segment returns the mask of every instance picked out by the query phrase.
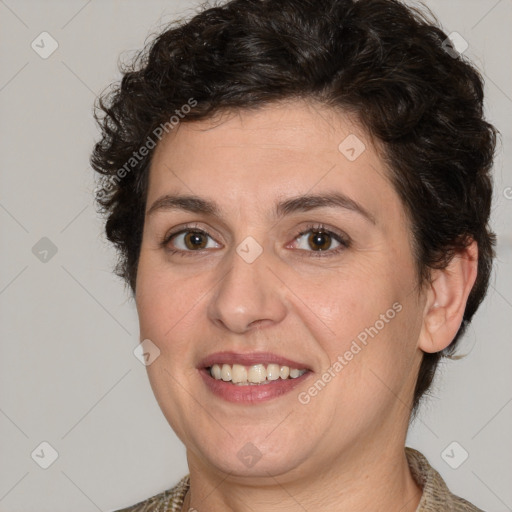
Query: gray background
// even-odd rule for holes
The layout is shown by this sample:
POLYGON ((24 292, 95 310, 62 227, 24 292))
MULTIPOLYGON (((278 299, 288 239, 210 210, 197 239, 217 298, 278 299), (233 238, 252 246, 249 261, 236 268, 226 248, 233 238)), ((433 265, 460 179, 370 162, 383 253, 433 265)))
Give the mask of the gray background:
MULTIPOLYGON (((1 165, 0 216, 2 246, 0 272, 1 341, 0 374, 0 512, 108 511, 132 504, 175 484, 187 471, 184 449, 166 422, 152 394, 144 367, 132 353, 139 341, 136 311, 125 287, 111 272, 115 254, 103 238, 101 222, 91 201, 95 183, 87 160, 98 134, 91 115, 94 97, 118 76, 117 58, 128 59, 158 27, 181 14, 189 15, 197 3, 181 1, 146 1, 122 0, 56 1, 0 0, 0 147, 1 165), (45 30, 58 42, 58 49, 45 60, 30 45, 45 30), (39 444, 46 440, 59 454, 48 470, 39 466, 50 460, 50 450, 39 444)), ((489 512, 512 510, 512 385, 510 332, 512 311, 512 178, 511 165, 512 69, 510 65, 512 0, 427 1, 448 33, 458 31, 470 45, 466 53, 485 74, 488 117, 503 133, 495 168, 495 202, 492 222, 499 236, 497 264, 489 293, 460 349, 469 354, 465 359, 443 364, 431 399, 425 403, 409 434, 408 445, 420 449, 443 476, 452 490, 489 512), (463 455, 466 450, 470 457, 457 469, 451 468, 463 455)), ((50 39, 45 39, 45 52, 50 48, 50 39)))

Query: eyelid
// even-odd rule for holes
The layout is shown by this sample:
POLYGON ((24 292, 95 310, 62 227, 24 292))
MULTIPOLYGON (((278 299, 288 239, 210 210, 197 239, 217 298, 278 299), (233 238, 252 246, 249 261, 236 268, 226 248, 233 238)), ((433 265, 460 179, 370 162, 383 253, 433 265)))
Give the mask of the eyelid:
POLYGON ((299 230, 295 235, 294 239, 311 231, 324 233, 331 234, 335 235, 343 241, 350 244, 350 237, 345 233, 335 228, 328 226, 323 223, 307 223, 307 225, 299 230))

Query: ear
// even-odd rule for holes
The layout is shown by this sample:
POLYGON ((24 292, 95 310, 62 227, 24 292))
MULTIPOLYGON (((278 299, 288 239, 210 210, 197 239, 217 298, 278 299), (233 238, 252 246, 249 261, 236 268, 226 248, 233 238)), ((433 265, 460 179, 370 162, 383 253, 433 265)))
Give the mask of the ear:
POLYGON ((473 240, 466 248, 455 254, 446 268, 432 271, 432 279, 426 291, 426 300, 422 327, 418 347, 425 352, 432 353, 441 351, 452 342, 462 322, 467 299, 476 280, 478 261, 478 244, 473 240))

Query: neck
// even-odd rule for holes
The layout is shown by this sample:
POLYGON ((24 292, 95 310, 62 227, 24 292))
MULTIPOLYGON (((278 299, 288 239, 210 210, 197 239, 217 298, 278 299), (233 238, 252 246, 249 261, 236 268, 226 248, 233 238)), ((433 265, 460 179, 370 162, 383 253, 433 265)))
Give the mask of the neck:
POLYGON ((368 451, 362 454, 360 450, 354 449, 337 458, 343 461, 334 467, 326 468, 322 471, 309 472, 298 478, 282 475, 275 477, 241 478, 228 475, 207 467, 188 452, 190 475, 190 490, 186 497, 182 510, 186 512, 190 510, 216 512, 236 511, 241 512, 265 512, 271 509, 277 512, 302 512, 306 510, 315 510, 315 512, 367 512, 373 510, 386 511, 415 512, 420 500, 422 491, 411 475, 402 443, 398 448, 380 450, 377 457, 368 451))

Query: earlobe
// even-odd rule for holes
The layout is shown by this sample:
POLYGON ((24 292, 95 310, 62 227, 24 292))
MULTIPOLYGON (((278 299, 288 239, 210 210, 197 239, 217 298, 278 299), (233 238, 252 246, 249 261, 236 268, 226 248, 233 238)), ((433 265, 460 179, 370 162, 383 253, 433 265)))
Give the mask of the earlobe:
POLYGON ((427 287, 422 330, 420 334, 418 347, 425 352, 430 353, 442 351, 453 341, 462 322, 467 300, 476 279, 478 263, 478 247, 476 242, 472 241, 466 248, 456 253, 446 268, 433 270, 431 281, 427 287))

